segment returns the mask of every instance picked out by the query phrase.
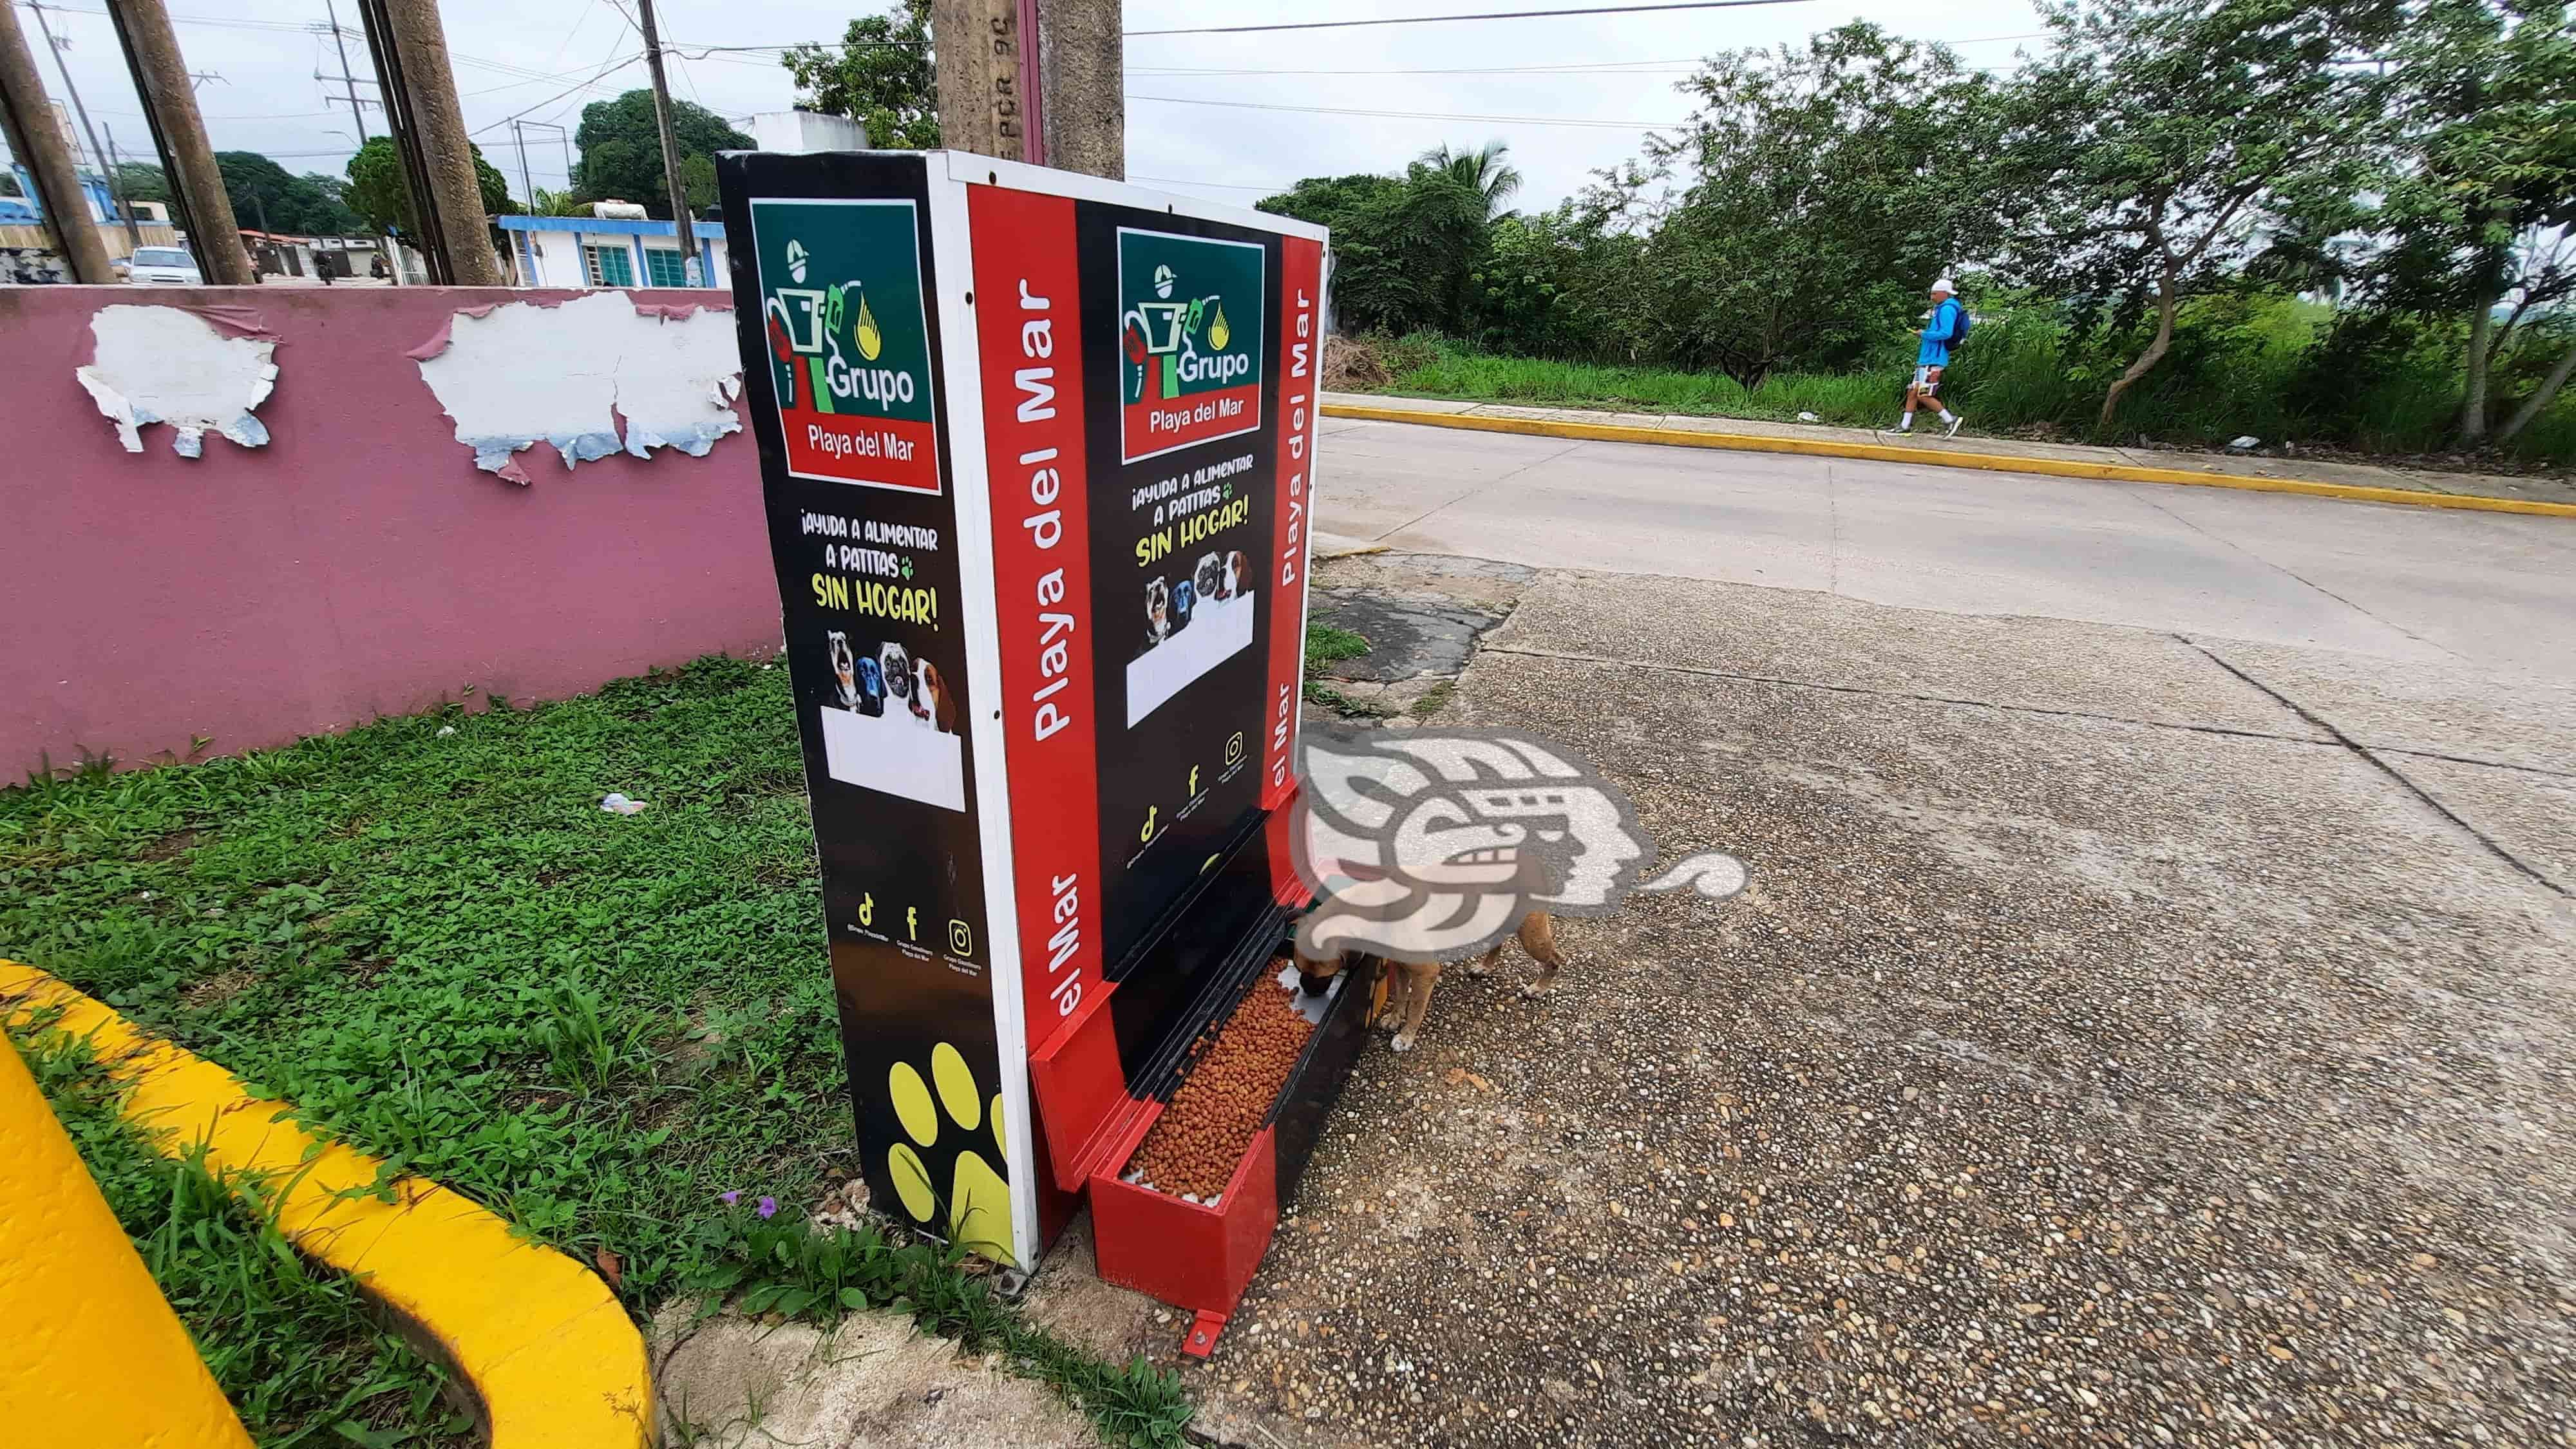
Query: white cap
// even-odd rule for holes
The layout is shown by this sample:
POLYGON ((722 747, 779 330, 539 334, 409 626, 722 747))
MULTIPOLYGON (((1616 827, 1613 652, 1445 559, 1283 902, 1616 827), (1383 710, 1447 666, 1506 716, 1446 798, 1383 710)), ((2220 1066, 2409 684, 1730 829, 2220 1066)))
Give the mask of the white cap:
POLYGON ((1945 277, 1934 282, 1929 290, 1935 294, 1955 294, 1957 290, 1953 279, 1945 277))

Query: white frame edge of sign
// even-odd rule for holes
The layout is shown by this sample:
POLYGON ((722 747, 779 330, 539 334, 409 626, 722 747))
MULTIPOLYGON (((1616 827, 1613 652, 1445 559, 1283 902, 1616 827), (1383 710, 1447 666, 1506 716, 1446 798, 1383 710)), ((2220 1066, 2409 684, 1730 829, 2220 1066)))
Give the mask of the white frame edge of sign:
POLYGON ((954 500, 961 614, 966 638, 970 737, 973 741, 988 967, 1005 1138, 1005 1170, 1012 1211, 1012 1258, 1026 1272, 1038 1268, 1037 1153, 1031 1107, 1005 726, 998 707, 1002 698, 998 596, 977 313, 968 296, 976 285, 966 188, 932 166, 926 176, 932 266, 939 281, 924 313, 939 332, 942 389, 948 425, 945 441, 954 500))
POLYGON ((949 178, 962 184, 991 184, 1007 188, 1168 213, 1328 244, 1329 229, 1289 217, 1154 190, 1150 187, 957 151, 930 153, 935 158, 944 157, 949 178))

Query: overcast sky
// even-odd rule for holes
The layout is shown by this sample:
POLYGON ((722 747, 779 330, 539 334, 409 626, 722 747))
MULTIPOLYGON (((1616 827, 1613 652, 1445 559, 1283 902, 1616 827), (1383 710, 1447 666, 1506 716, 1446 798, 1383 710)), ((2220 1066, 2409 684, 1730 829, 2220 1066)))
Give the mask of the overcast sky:
MULTIPOLYGON (((1723 49, 1772 45, 1856 18, 1956 45, 1971 64, 2008 68, 2040 23, 2029 0, 1961 0, 1934 6, 1885 0, 1798 0, 1753 8, 1237 35, 1131 36, 1128 42, 1128 174, 1165 189, 1246 204, 1303 176, 1393 170, 1432 145, 1506 140, 1527 180, 1517 205, 1538 210, 1581 188, 1590 172, 1634 155, 1645 127, 1681 120, 1687 107, 1672 89, 1698 57, 1723 49), (1417 117, 1249 108, 1245 105, 1417 113, 1417 117), (1150 98, 1191 98, 1232 103, 1221 107, 1150 98)), ((199 98, 216 148, 264 151, 290 170, 340 174, 356 142, 342 87, 313 77, 339 72, 320 0, 170 0, 190 68, 221 77, 201 83, 199 98)), ((638 37, 617 0, 444 0, 442 11, 468 126, 518 195, 524 190, 509 118, 576 127, 582 105, 646 84, 638 37)), ((658 0, 665 42, 700 58, 677 61, 674 92, 729 117, 787 108, 794 88, 773 54, 698 53, 699 46, 775 46, 836 38, 849 18, 878 7, 841 0, 658 0)), ((1127 0, 1127 30, 1551 7, 1567 0, 1241 0, 1220 6, 1183 0, 1127 0)), ((66 57, 83 101, 123 155, 150 158, 149 135, 99 0, 80 0, 45 17, 72 45, 66 57)), ((565 148, 553 130, 527 129, 527 170, 540 189, 565 182, 565 148)), ((340 5, 354 70, 370 75, 351 4, 340 5)), ((21 2, 19 20, 40 49, 34 18, 21 2)), ((50 88, 60 79, 40 52, 50 88)), ((369 133, 383 129, 370 106, 369 133)))

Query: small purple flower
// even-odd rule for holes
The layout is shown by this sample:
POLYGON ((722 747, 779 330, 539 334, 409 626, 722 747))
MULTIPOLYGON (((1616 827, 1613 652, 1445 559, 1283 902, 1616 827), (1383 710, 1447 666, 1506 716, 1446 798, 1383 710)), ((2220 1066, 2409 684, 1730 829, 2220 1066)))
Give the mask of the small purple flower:
POLYGON ((741 1194, 740 1190, 732 1190, 719 1195, 719 1200, 728 1206, 732 1206, 738 1203, 741 1194))
POLYGON ((757 1215, 764 1220, 772 1217, 777 1212, 777 1204, 774 1197, 764 1196, 758 1200, 756 1207, 757 1215))

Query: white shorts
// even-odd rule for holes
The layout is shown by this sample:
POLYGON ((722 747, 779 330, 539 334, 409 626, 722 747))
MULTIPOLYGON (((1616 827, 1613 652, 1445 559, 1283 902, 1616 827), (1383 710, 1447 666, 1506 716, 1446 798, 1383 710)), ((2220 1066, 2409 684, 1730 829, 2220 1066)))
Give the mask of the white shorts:
POLYGON ((1913 389, 1928 395, 1937 391, 1939 380, 1938 375, 1942 370, 1939 366, 1916 366, 1913 372, 1911 385, 1913 389))

